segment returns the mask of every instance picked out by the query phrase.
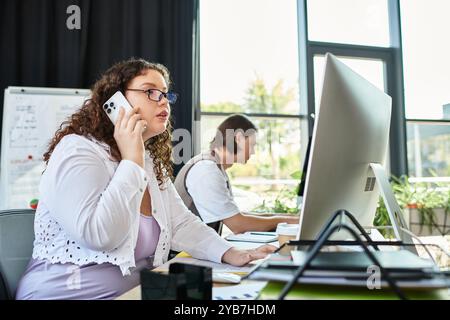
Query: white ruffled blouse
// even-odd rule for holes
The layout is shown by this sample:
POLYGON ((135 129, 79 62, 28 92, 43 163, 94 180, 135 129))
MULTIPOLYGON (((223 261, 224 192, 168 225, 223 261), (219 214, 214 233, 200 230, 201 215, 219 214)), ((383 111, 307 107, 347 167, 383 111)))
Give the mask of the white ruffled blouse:
POLYGON ((139 225, 140 206, 146 186, 151 196, 152 214, 159 225, 161 231, 153 262, 155 267, 167 261, 170 249, 187 252, 196 258, 220 262, 222 256, 231 246, 212 229, 204 224, 200 219, 187 209, 170 180, 160 189, 154 172, 152 158, 146 152, 145 163, 145 170, 131 161, 123 160, 119 163, 110 157, 109 146, 92 138, 72 134, 64 137, 55 148, 40 182, 40 197, 35 219, 35 235, 33 259, 45 259, 53 263, 72 263, 78 265, 93 263, 110 263, 119 266, 123 275, 130 274, 130 268, 135 267, 134 251, 136 244, 139 225))

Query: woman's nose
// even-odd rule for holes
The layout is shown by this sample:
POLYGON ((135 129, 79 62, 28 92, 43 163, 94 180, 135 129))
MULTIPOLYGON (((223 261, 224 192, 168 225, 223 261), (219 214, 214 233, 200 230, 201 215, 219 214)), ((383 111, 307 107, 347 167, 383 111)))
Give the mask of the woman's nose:
POLYGON ((169 102, 167 98, 168 97, 164 97, 164 95, 158 103, 160 106, 164 106, 169 105, 169 102))

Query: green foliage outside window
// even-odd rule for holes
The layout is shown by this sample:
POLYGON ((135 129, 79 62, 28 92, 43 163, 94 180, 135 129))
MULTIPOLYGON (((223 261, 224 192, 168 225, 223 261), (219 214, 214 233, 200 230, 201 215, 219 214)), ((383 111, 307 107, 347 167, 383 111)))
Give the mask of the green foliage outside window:
MULTIPOLYGON (((240 177, 261 177, 265 179, 285 179, 289 178, 290 173, 298 169, 300 165, 300 121, 296 119, 273 118, 263 117, 251 117, 258 128, 258 134, 257 153, 252 161, 244 165, 235 164, 228 172, 231 178, 240 177)), ((264 114, 298 114, 298 106, 295 102, 295 88, 285 89, 282 79, 278 81, 272 88, 268 88, 261 77, 257 77, 254 81, 250 83, 242 104, 238 104, 231 102, 224 102, 213 104, 201 105, 202 112, 264 114)), ((272 185, 269 191, 279 191, 279 186, 272 185)), ((209 127, 217 124, 212 121, 209 127)), ((211 137, 203 137, 210 141, 211 137)), ((208 121, 206 115, 203 121, 208 121)))
MULTIPOLYGON (((276 196, 273 202, 269 204, 266 200, 259 206, 253 209, 252 212, 271 213, 285 213, 296 214, 300 211, 296 204, 298 189, 298 183, 295 188, 290 188, 286 187, 282 188, 276 196)), ((301 176, 301 171, 297 171, 291 174, 291 178, 298 180, 299 183, 301 176)))
MULTIPOLYGON (((428 227, 430 232, 432 227, 436 225, 437 221, 435 209, 440 208, 444 209, 444 214, 448 216, 450 212, 450 190, 447 184, 426 182, 414 183, 409 182, 408 176, 401 176, 400 178, 396 177, 391 177, 391 185, 395 196, 400 207, 404 209, 416 209, 419 214, 421 228, 428 227)), ((380 198, 377 209, 374 221, 374 226, 387 226, 391 225, 390 218, 382 198, 380 198)))

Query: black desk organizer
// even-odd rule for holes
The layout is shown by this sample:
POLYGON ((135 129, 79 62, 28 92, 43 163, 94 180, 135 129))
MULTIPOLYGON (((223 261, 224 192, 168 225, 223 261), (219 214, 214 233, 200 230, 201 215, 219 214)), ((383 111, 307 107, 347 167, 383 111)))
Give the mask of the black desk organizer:
POLYGON ((383 245, 397 245, 404 246, 403 242, 399 241, 372 241, 367 233, 354 217, 352 214, 345 210, 337 210, 318 234, 316 240, 310 240, 290 241, 288 245, 307 245, 312 246, 308 251, 305 263, 297 269, 293 277, 284 287, 278 299, 283 300, 298 280, 311 265, 312 262, 316 257, 324 245, 358 245, 363 248, 364 252, 373 263, 374 265, 378 266, 382 276, 387 282, 393 291, 400 299, 405 300, 407 299, 405 295, 396 284, 395 280, 381 264, 378 260, 368 248, 369 245, 375 249, 373 250, 379 250, 378 246, 383 245), (342 229, 348 231, 354 239, 354 241, 335 241, 327 240, 334 234, 342 229), (366 241, 363 241, 356 231, 345 223, 343 221, 345 217, 348 217, 366 241), (339 217, 339 222, 333 226, 333 224, 339 217))
POLYGON ((180 263, 172 263, 169 267, 169 274, 164 274, 158 273, 145 269, 140 272, 141 282, 141 292, 142 300, 212 300, 212 269, 208 267, 199 266, 180 263))

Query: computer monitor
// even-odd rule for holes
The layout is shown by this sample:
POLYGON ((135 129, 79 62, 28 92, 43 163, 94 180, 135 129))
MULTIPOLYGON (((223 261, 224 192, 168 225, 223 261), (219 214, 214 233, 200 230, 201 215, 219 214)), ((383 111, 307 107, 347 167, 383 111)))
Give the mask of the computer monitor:
MULTIPOLYGON (((298 239, 307 240, 315 239, 321 229, 337 210, 344 209, 350 212, 362 226, 372 226, 375 213, 380 194, 377 186, 374 182, 374 175, 369 165, 374 162, 385 166, 388 145, 391 111, 391 98, 386 94, 340 61, 334 55, 327 53, 326 58, 321 97, 315 119, 307 171, 304 196, 299 219, 300 229, 298 239)), ((345 237, 339 236, 332 238, 337 239, 350 238, 348 233, 345 237)))
POLYGON ((308 143, 307 146, 304 160, 303 164, 303 168, 301 174, 300 181, 297 190, 297 208, 300 208, 302 204, 303 200, 304 193, 307 173, 308 163, 310 153, 312 137, 311 135, 308 139, 308 143))

